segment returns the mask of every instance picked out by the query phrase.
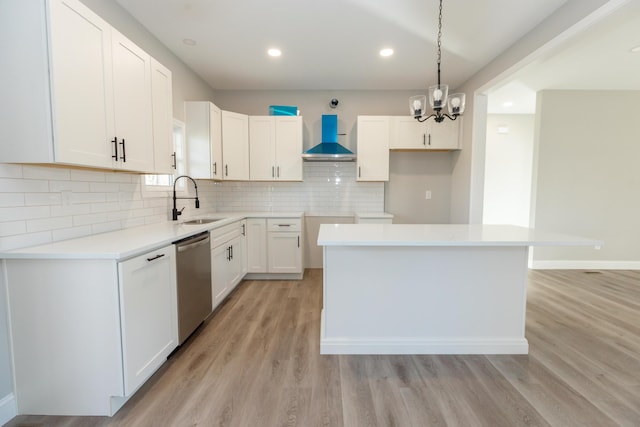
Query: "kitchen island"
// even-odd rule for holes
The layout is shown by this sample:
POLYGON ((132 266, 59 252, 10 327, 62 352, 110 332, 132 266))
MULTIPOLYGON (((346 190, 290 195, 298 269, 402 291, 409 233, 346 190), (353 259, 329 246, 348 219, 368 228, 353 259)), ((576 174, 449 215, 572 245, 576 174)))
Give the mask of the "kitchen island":
POLYGON ((507 225, 467 225, 351 224, 322 224, 319 231, 318 245, 323 246, 323 307, 321 319, 321 354, 528 354, 528 343, 525 337, 526 294, 529 246, 602 246, 601 241, 507 225))

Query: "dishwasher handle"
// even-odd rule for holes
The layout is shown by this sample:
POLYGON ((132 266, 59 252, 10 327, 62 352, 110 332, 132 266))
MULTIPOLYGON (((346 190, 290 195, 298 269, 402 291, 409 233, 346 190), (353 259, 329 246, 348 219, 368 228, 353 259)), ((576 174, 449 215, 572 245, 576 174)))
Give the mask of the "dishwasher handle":
POLYGON ((207 233, 193 238, 189 238, 179 242, 176 242, 176 248, 178 252, 183 252, 205 244, 209 245, 210 239, 208 231, 207 233))

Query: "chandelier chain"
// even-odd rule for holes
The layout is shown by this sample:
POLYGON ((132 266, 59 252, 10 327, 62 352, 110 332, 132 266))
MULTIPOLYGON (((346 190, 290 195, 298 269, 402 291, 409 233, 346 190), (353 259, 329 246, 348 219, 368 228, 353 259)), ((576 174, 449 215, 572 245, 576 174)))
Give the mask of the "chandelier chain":
POLYGON ((441 57, 441 48, 442 26, 442 0, 440 0, 439 7, 438 27, 437 46, 437 64, 438 82, 438 86, 440 86, 440 79, 441 57))

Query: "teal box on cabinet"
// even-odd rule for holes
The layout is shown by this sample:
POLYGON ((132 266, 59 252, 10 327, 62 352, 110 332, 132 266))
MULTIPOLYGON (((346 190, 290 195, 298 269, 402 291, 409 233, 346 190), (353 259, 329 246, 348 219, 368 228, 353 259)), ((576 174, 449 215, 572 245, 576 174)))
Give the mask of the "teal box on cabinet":
POLYGON ((276 116, 280 115, 280 116, 284 115, 285 116, 296 116, 298 115, 298 111, 297 106, 282 106, 272 105, 270 106, 269 107, 269 115, 276 116))

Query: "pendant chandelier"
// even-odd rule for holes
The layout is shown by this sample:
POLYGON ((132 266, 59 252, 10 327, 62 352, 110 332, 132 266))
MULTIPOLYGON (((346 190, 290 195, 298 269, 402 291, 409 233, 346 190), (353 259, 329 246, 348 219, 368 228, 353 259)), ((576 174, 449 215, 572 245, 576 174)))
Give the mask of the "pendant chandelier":
POLYGON ((441 66, 441 47, 442 25, 442 0, 440 0, 439 11, 439 18, 437 42, 437 85, 429 87, 429 104, 434 113, 426 117, 426 95, 411 96, 409 100, 411 113, 418 122, 423 122, 433 117, 438 124, 446 118, 454 120, 465 111, 465 94, 459 93, 448 95, 448 85, 443 85, 440 80, 441 66), (442 112, 445 105, 448 107, 448 114, 442 112))

